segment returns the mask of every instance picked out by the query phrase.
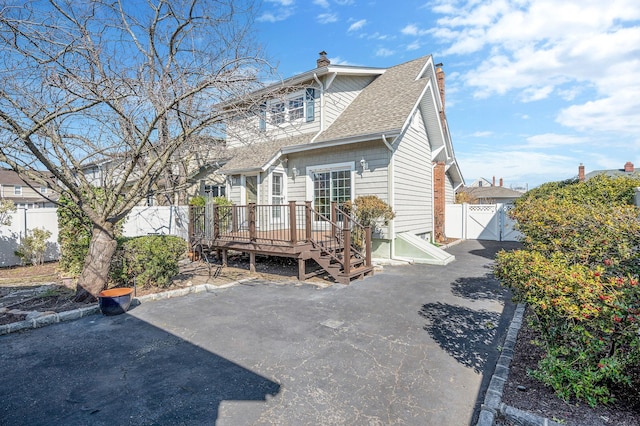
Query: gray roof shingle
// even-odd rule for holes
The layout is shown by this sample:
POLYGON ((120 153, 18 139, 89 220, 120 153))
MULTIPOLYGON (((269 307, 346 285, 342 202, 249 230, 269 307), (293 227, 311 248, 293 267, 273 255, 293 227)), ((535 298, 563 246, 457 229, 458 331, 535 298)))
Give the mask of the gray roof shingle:
POLYGON ((416 79, 430 56, 429 55, 390 68, 362 91, 336 120, 333 124, 320 135, 317 140, 319 142, 400 130, 406 121, 428 82, 427 78, 416 79))
POLYGON ((229 159, 219 171, 225 173, 241 170, 257 169, 263 167, 278 151, 284 147, 295 145, 307 144, 313 136, 313 134, 302 134, 272 141, 256 143, 241 147, 229 148, 225 155, 229 159))
MULTIPOLYGON (((392 132, 401 130, 428 82, 428 78, 417 78, 424 67, 430 55, 423 57, 389 68, 366 87, 340 115, 314 142, 325 142, 386 132, 392 132)), ((259 142, 246 146, 227 150, 226 157, 231 159, 219 170, 223 173, 261 168, 281 149, 288 146, 310 144, 315 134, 303 134, 267 142, 259 142)))

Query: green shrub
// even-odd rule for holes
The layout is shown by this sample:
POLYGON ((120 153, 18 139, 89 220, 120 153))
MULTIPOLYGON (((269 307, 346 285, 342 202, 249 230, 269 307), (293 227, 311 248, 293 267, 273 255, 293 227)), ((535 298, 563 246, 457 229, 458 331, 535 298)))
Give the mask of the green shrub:
POLYGON ((631 204, 634 186, 640 186, 638 179, 602 177, 583 182, 571 181, 548 184, 534 190, 517 202, 512 214, 523 234, 524 250, 498 253, 495 272, 502 283, 513 290, 516 299, 527 303, 534 314, 531 326, 540 333, 540 344, 547 353, 532 375, 550 386, 564 399, 575 397, 592 405, 612 402, 611 388, 612 384, 637 385, 631 383, 631 368, 640 362, 640 287, 638 281, 640 258, 640 210, 631 204))
POLYGON ((206 205, 206 199, 204 196, 198 195, 193 197, 189 200, 189 205, 191 206, 195 206, 202 207, 206 205))
POLYGON ((52 235, 51 231, 46 230, 43 228, 35 228, 32 230, 28 231, 28 233, 22 240, 18 246, 17 250, 13 253, 20 258, 23 264, 29 262, 35 266, 44 264, 44 256, 46 251, 48 238, 52 235))
POLYGON ((182 238, 174 236, 141 236, 143 237, 125 238, 119 239, 118 247, 111 270, 111 279, 116 286, 123 285, 130 285, 135 278, 136 286, 154 286, 166 287, 171 284, 171 280, 179 271, 179 260, 186 254, 187 244, 182 238))
POLYGON ((376 195, 369 195, 367 196, 359 196, 354 200, 345 202, 343 209, 348 213, 353 213, 357 221, 364 226, 371 226, 374 231, 380 221, 387 225, 395 216, 395 214, 390 206, 376 195))
POLYGON ((92 235, 92 221, 68 198, 62 195, 58 201, 59 205, 57 211, 59 232, 58 237, 58 242, 60 245, 60 251, 59 268, 66 274, 72 276, 78 276, 82 270, 85 258, 87 255, 90 242, 92 235))

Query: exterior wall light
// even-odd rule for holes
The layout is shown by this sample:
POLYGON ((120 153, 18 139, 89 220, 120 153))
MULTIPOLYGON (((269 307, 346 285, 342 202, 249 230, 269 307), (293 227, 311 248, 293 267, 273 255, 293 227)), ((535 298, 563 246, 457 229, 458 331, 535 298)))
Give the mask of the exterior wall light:
POLYGON ((368 163, 363 157, 360 161, 360 164, 363 172, 368 170, 368 163))

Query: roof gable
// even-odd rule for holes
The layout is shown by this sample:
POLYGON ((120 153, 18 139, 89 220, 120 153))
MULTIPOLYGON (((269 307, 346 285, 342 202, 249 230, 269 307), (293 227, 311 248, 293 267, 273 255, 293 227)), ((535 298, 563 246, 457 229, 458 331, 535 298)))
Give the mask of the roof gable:
POLYGON ((430 57, 429 55, 388 69, 361 92, 328 129, 322 132, 315 140, 319 142, 386 132, 399 132, 404 126, 407 120, 423 93, 429 79, 423 77, 425 73, 425 65, 430 57))

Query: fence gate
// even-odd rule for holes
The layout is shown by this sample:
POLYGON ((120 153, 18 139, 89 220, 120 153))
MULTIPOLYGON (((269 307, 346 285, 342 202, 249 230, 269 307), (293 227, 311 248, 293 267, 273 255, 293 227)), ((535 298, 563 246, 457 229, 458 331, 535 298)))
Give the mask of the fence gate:
POLYGON ((451 238, 457 238, 500 241, 518 241, 521 233, 515 229, 515 221, 510 218, 508 214, 513 205, 497 204, 483 204, 479 205, 463 204, 446 205, 445 234, 451 238))

